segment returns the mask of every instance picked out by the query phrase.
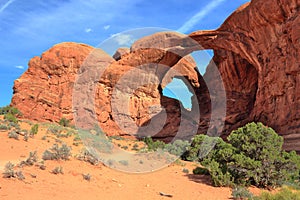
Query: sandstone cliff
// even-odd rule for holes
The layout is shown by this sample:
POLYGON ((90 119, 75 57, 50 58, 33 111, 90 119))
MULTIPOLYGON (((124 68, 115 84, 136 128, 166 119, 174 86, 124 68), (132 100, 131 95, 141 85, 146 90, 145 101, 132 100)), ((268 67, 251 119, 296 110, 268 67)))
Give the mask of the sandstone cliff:
MULTIPOLYGON (((195 63, 189 58, 180 58, 199 48, 184 37, 162 33, 147 37, 137 42, 130 49, 120 49, 114 56, 115 60, 103 53, 105 63, 110 65, 97 83, 95 98, 96 114, 103 129, 109 134, 125 134, 118 127, 115 122, 122 112, 117 110, 113 113, 111 102, 121 102, 122 98, 116 99, 112 95, 113 89, 122 76, 131 70, 146 63, 154 63, 159 64, 177 69, 196 94, 193 98, 199 105, 201 116, 195 119, 192 115, 183 120, 187 122, 195 120, 199 125, 198 133, 204 133, 210 128, 211 104, 215 102, 215 95, 222 91, 222 85, 217 81, 218 73, 214 67, 215 63, 222 78, 226 93, 226 112, 225 125, 222 131, 224 136, 234 129, 251 121, 260 121, 273 128, 285 138, 285 148, 289 150, 294 149, 300 151, 299 141, 300 137, 300 64, 299 58, 300 40, 300 0, 254 0, 242 6, 229 17, 219 29, 211 31, 198 31, 188 35, 206 49, 214 49, 214 55, 213 60, 202 77, 195 69, 195 63), (214 85, 214 88, 208 89, 207 85, 214 85)), ((29 63, 28 71, 15 81, 12 105, 18 107, 26 118, 40 120, 57 121, 62 117, 73 119, 74 112, 82 112, 72 108, 72 94, 75 77, 87 56, 92 52, 93 48, 85 45, 72 43, 65 43, 54 46, 40 57, 33 58, 29 63)), ((163 97, 161 90, 176 74, 168 73, 165 67, 158 73, 154 73, 153 78, 161 83, 144 86, 135 91, 130 101, 130 115, 126 116, 138 126, 147 124, 152 116, 148 108, 162 105, 168 109, 165 128, 155 137, 164 139, 173 137, 183 112, 178 101, 163 97)), ((156 109, 153 120, 160 119, 160 114, 156 109)), ((126 90, 119 89, 121 96, 126 94, 126 90)), ((92 110, 87 106, 82 110, 92 110)), ((127 89, 134 89, 134 85, 127 89)), ((186 130, 191 131, 193 126, 186 130)), ((154 64, 154 68, 159 66, 154 64)))

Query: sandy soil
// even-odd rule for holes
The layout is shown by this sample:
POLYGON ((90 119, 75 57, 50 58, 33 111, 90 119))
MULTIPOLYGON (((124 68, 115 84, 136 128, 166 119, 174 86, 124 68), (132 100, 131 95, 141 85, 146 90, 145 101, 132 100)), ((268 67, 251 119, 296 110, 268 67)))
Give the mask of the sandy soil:
MULTIPOLYGON (((196 164, 182 161, 174 163, 156 172, 136 174, 122 172, 112 169, 101 164, 95 166, 87 162, 81 161, 73 157, 67 161, 45 161, 46 170, 41 170, 37 165, 20 168, 16 167, 16 171, 21 170, 25 176, 25 180, 19 180, 15 178, 4 178, 0 175, 0 200, 25 200, 70 199, 74 200, 85 199, 91 200, 96 199, 131 199, 129 200, 142 199, 148 200, 157 199, 183 199, 216 200, 231 199, 231 188, 217 188, 210 185, 209 177, 200 175, 193 175, 191 171, 195 168, 196 164), (60 166, 63 168, 63 174, 56 175, 50 172, 55 168, 60 166), (91 180, 89 181, 83 179, 83 174, 91 174, 91 180), (160 193, 173 195, 171 197, 162 196, 160 193), (189 170, 189 173, 183 173, 184 168, 189 170)), ((53 136, 46 133, 47 126, 40 126, 39 132, 34 138, 30 138, 27 142, 21 138, 18 140, 8 138, 7 131, 0 132, 0 172, 2 174, 5 164, 9 161, 17 165, 28 157, 30 151, 37 151, 40 160, 44 151, 59 140, 53 136), (43 136, 47 135, 46 140, 43 136)), ((73 138, 58 138, 71 146, 73 155, 78 154, 82 147, 73 145, 73 138)), ((30 129, 30 124, 22 122, 21 129, 30 129)), ((251 191, 257 194, 261 191, 252 187, 251 191)))

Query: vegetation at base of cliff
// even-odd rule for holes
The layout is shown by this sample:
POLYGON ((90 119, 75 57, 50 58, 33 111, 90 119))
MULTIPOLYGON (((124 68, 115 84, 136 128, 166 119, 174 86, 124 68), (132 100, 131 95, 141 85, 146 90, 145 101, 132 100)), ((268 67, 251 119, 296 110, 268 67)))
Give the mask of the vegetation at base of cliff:
POLYGON ((159 149, 161 149, 168 152, 173 155, 178 156, 180 156, 186 152, 190 145, 191 144, 187 141, 183 140, 177 140, 172 143, 169 143, 167 144, 161 141, 157 140, 158 141, 153 141, 151 137, 144 137, 143 140, 147 146, 147 150, 150 151, 156 151, 159 149))
POLYGON ((261 123, 250 123, 232 132, 228 137, 228 142, 223 141, 221 138, 215 137, 211 137, 204 135, 198 135, 194 137, 191 145, 187 152, 182 156, 185 160, 194 161, 199 161, 206 170, 199 170, 204 172, 208 172, 212 179, 213 185, 216 186, 252 185, 263 188, 270 188, 282 185, 287 182, 299 182, 300 162, 300 156, 297 155, 295 151, 287 152, 282 149, 283 141, 283 137, 279 136, 273 129, 265 126, 261 123))
MULTIPOLYGON (((251 199, 255 200, 300 200, 300 192, 299 190, 295 190, 291 188, 285 186, 279 190, 280 191, 273 194, 269 192, 264 192, 260 195, 251 199)), ((248 198, 250 199, 252 198, 248 198)))
POLYGON ((15 116, 19 116, 23 115, 21 113, 17 108, 9 106, 4 106, 6 107, 0 107, 0 115, 4 115, 9 113, 15 116))
POLYGON ((59 124, 60 125, 64 127, 70 127, 70 120, 67 119, 63 117, 63 118, 60 119, 59 124))
POLYGON ((43 154, 42 160, 69 160, 69 158, 71 155, 71 148, 66 145, 67 144, 62 144, 61 148, 58 144, 54 144, 53 147, 48 150, 46 150, 43 154))

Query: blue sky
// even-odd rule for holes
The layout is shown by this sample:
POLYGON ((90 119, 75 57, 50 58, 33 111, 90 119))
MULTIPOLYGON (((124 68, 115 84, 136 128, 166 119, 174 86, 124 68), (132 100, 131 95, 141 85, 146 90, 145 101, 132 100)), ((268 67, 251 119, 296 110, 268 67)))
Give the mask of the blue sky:
POLYGON ((13 81, 26 71, 28 62, 32 57, 37 56, 55 44, 66 41, 71 41, 89 44, 89 45, 96 46, 104 40, 115 34, 131 29, 147 27, 159 27, 178 31, 184 33, 189 33, 198 30, 205 30, 214 29, 220 26, 225 19, 237 8, 248 1, 244 0, 204 0, 200 1, 190 0, 110 0, 0 0, 0 69, 0 107, 9 104, 12 96, 13 81))

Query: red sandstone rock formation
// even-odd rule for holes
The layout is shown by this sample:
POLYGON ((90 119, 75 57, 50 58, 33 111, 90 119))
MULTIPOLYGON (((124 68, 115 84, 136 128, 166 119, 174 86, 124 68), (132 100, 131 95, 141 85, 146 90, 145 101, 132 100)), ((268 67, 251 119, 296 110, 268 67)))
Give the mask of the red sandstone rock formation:
MULTIPOLYGON (((299 140, 300 132, 300 65, 300 17, 299 13, 300 7, 300 0, 289 1, 281 0, 252 0, 250 4, 246 4, 240 8, 229 17, 220 28, 215 31, 201 31, 193 33, 189 36, 198 41, 204 48, 214 49, 215 54, 214 59, 222 76, 227 93, 227 124, 230 125, 229 130, 245 124, 250 121, 260 121, 275 129, 279 133, 285 137, 285 149, 295 149, 300 150, 299 140)), ((211 76, 209 69, 205 76, 211 76)))
MULTIPOLYGON (((252 121, 260 121, 273 128, 285 138, 285 148, 289 150, 294 149, 300 151, 299 141, 300 137, 300 64, 299 60, 300 38, 300 18, 299 14, 300 0, 253 0, 241 7, 229 17, 219 29, 212 31, 200 31, 190 34, 191 38, 195 40, 206 49, 214 49, 214 59, 223 80, 227 98, 227 110, 226 123, 223 131, 226 135, 233 129, 252 121)), ((211 105, 215 100, 215 95, 220 93, 221 86, 217 81, 218 76, 212 62, 208 67, 203 79, 194 69, 194 65, 186 60, 179 60, 184 56, 198 48, 188 40, 173 35, 170 39, 168 34, 160 34, 147 38, 135 43, 132 47, 130 53, 120 53, 118 60, 113 62, 107 58, 107 63, 112 63, 97 84, 95 101, 97 106, 96 112, 101 124, 109 134, 121 134, 116 125, 115 120, 120 112, 113 116, 110 101, 119 101, 112 96, 113 89, 120 78, 130 70, 145 63, 158 63, 179 69, 198 95, 192 99, 198 99, 201 115, 199 133, 208 130, 211 113, 211 105), (207 85, 215 85, 209 92, 207 85)), ((58 121, 62 116, 72 119, 73 111, 71 105, 72 84, 78 69, 87 55, 92 51, 92 47, 68 43, 55 46, 40 57, 35 57, 30 61, 28 71, 19 79, 15 83, 12 105, 17 107, 30 119, 58 121)), ((156 84, 149 86, 142 87, 135 91, 130 106, 130 113, 128 117, 138 125, 149 123, 149 116, 148 107, 154 105, 165 105, 171 114, 167 118, 167 132, 160 132, 157 137, 166 138, 176 132, 176 126, 178 119, 183 113, 178 114, 179 102, 161 97, 161 88, 156 84)), ((163 70, 153 74, 162 82, 162 86, 166 85, 174 75, 168 73, 163 70)), ((121 88, 119 93, 126 94, 126 88, 121 88)), ((160 119, 158 114, 155 119, 160 119)))

